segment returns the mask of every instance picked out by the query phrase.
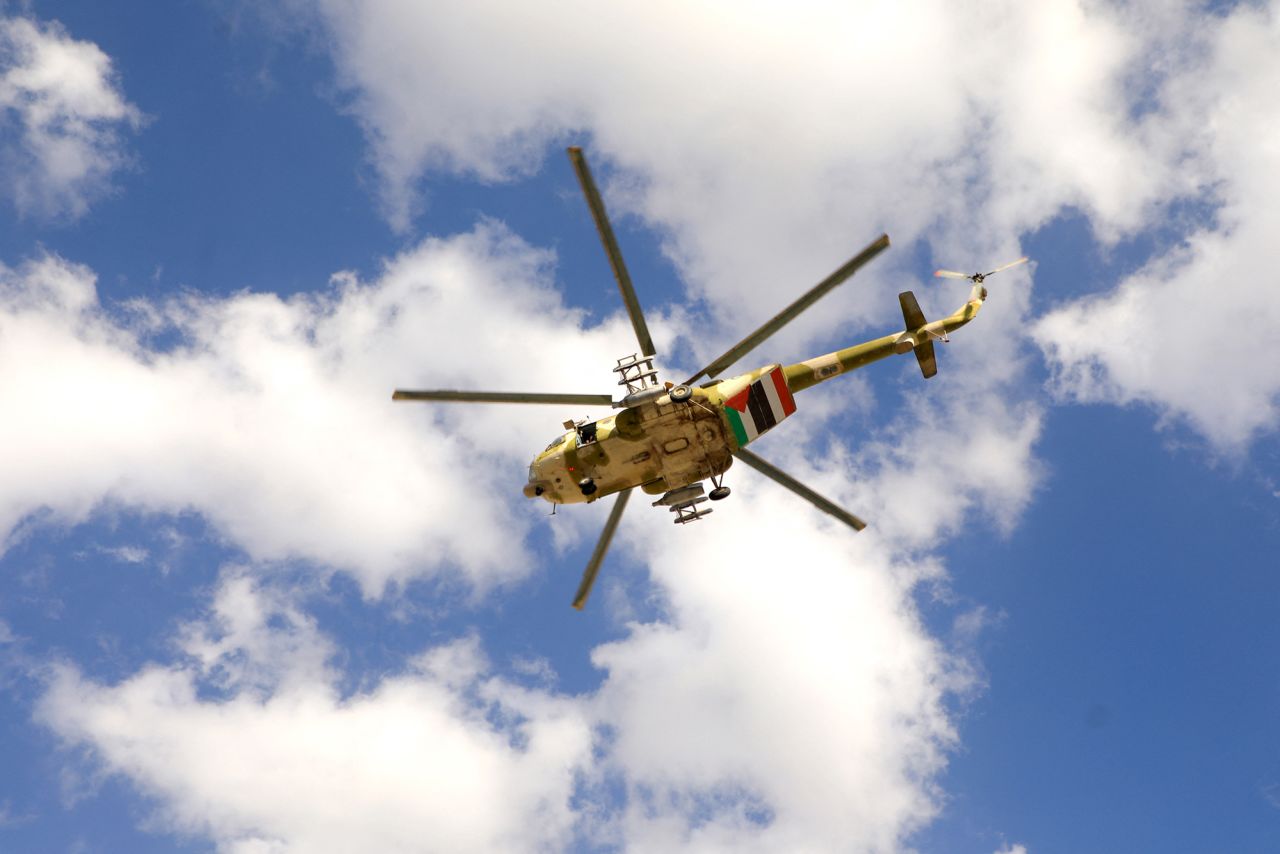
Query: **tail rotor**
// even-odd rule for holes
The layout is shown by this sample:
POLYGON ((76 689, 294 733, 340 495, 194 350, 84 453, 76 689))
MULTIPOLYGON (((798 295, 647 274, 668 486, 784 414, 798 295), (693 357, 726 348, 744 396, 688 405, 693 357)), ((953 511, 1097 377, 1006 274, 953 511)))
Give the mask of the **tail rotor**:
POLYGON ((970 280, 974 285, 981 285, 987 277, 1027 262, 1029 258, 1025 256, 1016 260, 1003 265, 987 273, 966 274, 955 271, 940 269, 934 272, 934 277, 970 280))

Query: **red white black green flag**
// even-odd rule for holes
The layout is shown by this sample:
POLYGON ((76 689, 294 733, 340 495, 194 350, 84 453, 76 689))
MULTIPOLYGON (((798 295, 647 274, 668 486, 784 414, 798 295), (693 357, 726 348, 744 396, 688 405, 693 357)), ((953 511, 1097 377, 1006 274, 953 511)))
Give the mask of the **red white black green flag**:
POLYGON ((794 401, 783 374, 783 369, 779 366, 753 382, 740 392, 724 402, 724 412, 740 447, 747 444, 795 411, 794 401))

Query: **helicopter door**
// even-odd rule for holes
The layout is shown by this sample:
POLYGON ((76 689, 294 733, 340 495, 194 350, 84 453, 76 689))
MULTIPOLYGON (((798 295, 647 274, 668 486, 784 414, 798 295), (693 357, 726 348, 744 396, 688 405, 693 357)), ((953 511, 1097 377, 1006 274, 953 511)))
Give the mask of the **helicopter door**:
POLYGON ((576 427, 578 448, 579 447, 595 443, 597 440, 597 422, 590 422, 581 424, 576 427))

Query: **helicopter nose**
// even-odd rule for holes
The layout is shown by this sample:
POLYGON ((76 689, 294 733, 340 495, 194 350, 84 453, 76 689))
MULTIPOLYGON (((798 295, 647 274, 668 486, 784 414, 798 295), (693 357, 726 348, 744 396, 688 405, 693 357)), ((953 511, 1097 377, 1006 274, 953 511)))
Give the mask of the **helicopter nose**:
POLYGON ((541 496, 546 491, 544 483, 532 482, 524 485, 523 490, 524 495, 529 498, 535 498, 541 496))

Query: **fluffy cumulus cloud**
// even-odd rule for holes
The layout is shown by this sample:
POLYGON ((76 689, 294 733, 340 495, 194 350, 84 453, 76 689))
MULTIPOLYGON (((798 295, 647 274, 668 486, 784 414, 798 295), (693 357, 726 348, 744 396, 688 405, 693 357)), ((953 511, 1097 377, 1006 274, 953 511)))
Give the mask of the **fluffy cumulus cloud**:
MULTIPOLYGON (((904 244, 926 235, 947 266, 978 267, 1012 253, 1016 236, 1044 225, 1067 209, 1084 212, 1096 234, 1109 243, 1139 233, 1154 212, 1179 199, 1216 210, 1216 223, 1153 262, 1114 293, 1061 308, 1037 328, 1061 392, 1073 399, 1149 403, 1188 422, 1220 448, 1237 449, 1276 423, 1277 370, 1237 328, 1242 313, 1260 330, 1273 327, 1280 309, 1264 284, 1276 266, 1272 242, 1276 120, 1276 3, 1244 4, 1206 21, 1191 4, 1007 3, 789 4, 784 11, 760 4, 726 15, 710 4, 559 4, 554 14, 499 0, 458 7, 356 0, 316 0, 293 5, 318 11, 354 112, 365 128, 391 220, 406 227, 419 198, 416 180, 434 171, 464 172, 492 181, 536 169, 549 142, 587 131, 592 152, 619 169, 608 185, 612 202, 661 230, 693 293, 706 296, 714 314, 735 324, 765 317, 780 291, 817 278, 882 227, 904 244)), ((839 294, 819 327, 866 314, 874 303, 839 294)), ((884 281, 901 278, 901 254, 871 275, 871 285, 889 297, 884 281)))
POLYGON ((942 699, 962 687, 964 672, 919 626, 909 595, 917 574, 887 562, 876 540, 857 540, 835 524, 815 523, 812 509, 759 480, 740 476, 734 483, 751 495, 716 517, 717 536, 689 542, 650 526, 651 566, 668 598, 669 621, 635 627, 629 637, 597 649, 592 657, 608 674, 598 699, 610 736, 611 758, 630 796, 620 818, 628 848, 639 851, 708 850, 763 851, 792 850, 893 851, 938 808, 932 782, 955 738, 942 699))
POLYGON ((591 727, 578 706, 492 675, 475 641, 465 640, 424 651, 401 674, 381 680, 370 692, 342 697, 327 664, 333 645, 278 592, 265 589, 236 571, 223 578, 208 617, 185 627, 181 644, 186 656, 178 664, 150 667, 111 687, 95 683, 68 665, 56 668, 37 715, 71 744, 93 744, 106 770, 126 775, 161 805, 152 820, 174 833, 212 837, 225 852, 474 851, 562 851, 574 828, 570 802, 577 775, 591 757, 591 727))
MULTIPOLYGON (((582 697, 524 685, 486 665, 480 642, 467 638, 426 651, 356 695, 341 695, 340 648, 307 617, 304 596, 272 586, 248 569, 225 572, 206 617, 177 632, 178 661, 148 665, 120 683, 102 684, 65 665, 55 668, 38 717, 70 745, 88 747, 100 768, 125 778, 154 800, 154 826, 213 839, 226 851, 557 850, 573 838, 636 850, 896 850, 939 809, 935 780, 955 739, 947 699, 971 686, 966 666, 928 635, 912 601, 918 586, 940 577, 937 564, 909 556, 962 523, 969 511, 1012 514, 1029 489, 1027 455, 1039 424, 1033 412, 1001 420, 969 400, 962 372, 956 392, 936 400, 937 412, 904 412, 895 441, 834 451, 825 463, 808 457, 805 444, 762 444, 762 453, 874 521, 858 538, 788 493, 740 466, 730 472, 736 499, 716 513, 714 536, 673 536, 667 515, 639 506, 628 516, 613 564, 636 555, 648 566, 662 617, 630 624, 622 638, 592 653, 604 683, 582 697)), ((38 448, 22 493, 9 492, 10 523, 41 504, 72 520, 106 498, 155 510, 194 505, 256 558, 299 555, 335 566, 341 553, 372 592, 397 572, 435 572, 451 550, 478 585, 511 569, 463 549, 472 532, 520 522, 495 494, 473 496, 464 519, 406 512, 394 525, 381 517, 407 495, 416 508, 429 498, 415 484, 438 485, 462 464, 433 465, 433 455, 464 447, 509 472, 536 426, 424 409, 389 410, 390 371, 425 384, 475 386, 508 373, 514 332, 499 325, 521 317, 521 345, 546 344, 549 362, 573 363, 531 317, 577 322, 544 285, 546 257, 492 225, 409 251, 364 285, 346 276, 327 297, 286 302, 260 295, 133 305, 131 315, 112 317, 95 301, 89 271, 50 257, 9 273, 2 341, 39 350, 40 377, 10 377, 6 397, 27 399, 24 431, 3 444, 38 448), (123 413, 100 430, 101 446, 59 459, 59 428, 101 410, 123 413), (475 354, 475 362, 433 368, 427 352, 447 344, 475 354), (454 331, 446 321, 478 309, 473 298, 492 308, 491 323, 454 331), (160 350, 147 342, 176 329, 182 343, 160 350), (75 379, 85 391, 74 400, 53 392, 75 379), (310 473, 315 458, 328 459, 337 472, 310 473), (417 558, 408 569, 390 541, 417 558)), ((592 604, 628 620, 621 574, 608 573, 592 604)), ((628 333, 617 317, 600 330, 568 336, 576 347, 628 333)))
MULTIPOLYGON (((940 806, 934 780, 955 740, 945 698, 969 687, 969 671, 927 635, 912 604, 912 590, 938 568, 897 561, 881 537, 855 538, 767 482, 740 474, 741 499, 723 509, 716 537, 672 538, 667 520, 651 513, 629 520, 626 548, 645 556, 665 601, 662 620, 631 624, 623 637, 593 652, 606 678, 591 694, 572 696, 507 675, 486 661, 481 642, 471 636, 426 650, 354 694, 340 695, 339 647, 306 616, 296 592, 272 587, 242 569, 224 571, 207 614, 177 631, 178 660, 150 665, 116 684, 99 683, 66 664, 55 667, 36 716, 70 747, 92 749, 87 775, 103 771, 126 778, 153 801, 151 827, 213 839, 224 851, 506 851, 561 850, 571 842, 631 850, 797 850, 896 851, 940 806)), ((608 607, 616 580, 607 579, 593 607, 608 607)))
POLYGON ((57 24, 17 17, 0 19, 0 186, 21 213, 44 217, 78 217, 108 188, 113 174, 128 162, 122 143, 125 132, 141 123, 141 114, 122 94, 109 57, 95 44, 74 39, 57 24))
POLYGON ((591 605, 630 618, 619 561, 638 556, 649 568, 661 618, 629 623, 623 637, 592 652, 604 682, 589 694, 569 696, 543 684, 532 688, 486 664, 482 644, 471 637, 426 650, 395 675, 360 681, 368 688, 343 697, 340 647, 316 628, 297 592, 268 585, 246 569, 225 572, 206 617, 177 632, 178 661, 150 665, 116 684, 102 684, 65 665, 55 669, 38 716, 70 746, 90 748, 97 767, 127 779, 154 800, 153 826, 214 839, 226 851, 338 851, 371 846, 390 851, 562 849, 570 840, 631 850, 898 850, 940 807, 935 780, 957 738, 947 711, 949 699, 973 688, 968 666, 928 635, 913 602, 917 589, 942 575, 937 563, 903 556, 935 541, 974 508, 998 514, 1023 487, 1003 476, 966 477, 963 464, 950 470, 946 500, 960 509, 894 520, 889 507, 919 499, 900 484, 928 483, 943 460, 973 460, 996 442, 1027 445, 1036 420, 967 424, 963 396, 939 415, 953 427, 941 437, 927 418, 903 425, 903 443, 917 448, 929 433, 938 446, 929 453, 836 455, 823 464, 774 443, 761 451, 876 523, 858 538, 779 487, 738 466, 730 472, 736 498, 718 509, 713 536, 674 536, 666 515, 639 506, 627 517, 618 550, 591 605))
MULTIPOLYGON (((1180 184, 1174 171, 1146 156, 1162 137, 1149 120, 1135 114, 1128 82, 1149 59, 1142 41, 1109 6, 1076 2, 955 4, 923 0, 905 3, 738 5, 730 15, 715 3, 560 3, 551 9, 495 0, 465 5, 317 0, 293 5, 318 10, 354 113, 365 127, 392 221, 407 226, 416 201, 415 179, 438 169, 493 179, 520 175, 538 167, 549 142, 587 131, 592 154, 619 169, 606 188, 615 208, 642 216, 666 236, 666 246, 695 294, 707 296, 714 311, 728 320, 760 319, 777 306, 778 294, 816 280, 883 229, 906 245, 927 233, 950 264, 979 266, 1014 250, 1017 233, 1041 225, 1067 205, 1089 212, 1100 232, 1124 234, 1180 184)), ((868 310, 838 295, 839 310, 816 324, 868 310)), ((881 262, 892 270, 906 256, 881 262)))
MULTIPOLYGON (((664 513, 630 511, 616 553, 647 565, 657 616, 641 621, 627 609, 623 577, 606 575, 593 603, 626 624, 622 637, 592 652, 604 681, 583 697, 524 687, 486 666, 476 641, 438 646, 361 694, 341 696, 327 640, 297 604, 244 575, 226 575, 208 618, 180 633, 184 658, 105 685, 63 666, 51 680, 40 718, 148 793, 172 826, 216 839, 226 850, 501 850, 562 846, 572 837, 638 850, 901 850, 938 809, 937 778, 956 739, 947 699, 973 687, 968 668, 926 631, 912 596, 944 573, 927 550, 979 516, 1009 527, 1038 481, 1033 449, 1043 415, 1022 391, 1024 341, 975 330, 1021 328, 1030 299, 1006 290, 941 358, 928 400, 871 413, 876 401, 857 402, 868 437, 795 426, 791 445, 762 440, 761 452, 874 523, 858 538, 741 466, 729 472, 736 492, 707 536, 674 536, 664 513)), ((316 13, 380 174, 390 219, 411 226, 418 179, 440 169, 497 181, 537 169, 549 143, 587 132, 612 209, 655 226, 692 290, 721 322, 758 320, 883 228, 907 245, 927 234, 951 266, 969 268, 1015 256, 1017 236, 1074 207, 1108 240, 1134 233, 1150 210, 1210 179, 1226 192, 1236 185, 1201 168, 1248 158, 1217 148, 1236 131, 1188 138, 1166 110, 1145 110, 1153 45, 1178 33, 1178 15, 1061 0, 1041 3, 747 4, 728 17, 714 4, 460 4, 291 2, 316 13)), ((405 251, 369 282, 341 275, 323 296, 186 298, 107 311, 95 299, 90 272, 53 257, 4 273, 0 346, 43 368, 0 375, 0 405, 24 415, 0 444, 29 475, 0 486, 0 528, 9 533, 40 506, 75 521, 105 499, 161 510, 196 507, 256 560, 298 556, 354 572, 369 590, 449 564, 480 587, 525 573, 518 537, 468 538, 467 530, 526 530, 502 493, 546 415, 516 412, 498 422, 463 410, 390 409, 386 393, 396 385, 597 389, 626 320, 589 327, 553 293, 549 257, 491 224, 405 251), (81 455, 57 437, 89 413, 106 420, 81 455)), ((835 295, 793 335, 827 334, 916 283, 898 251, 865 276, 869 292, 835 295)), ((1105 297, 1044 321, 1063 385, 1077 394, 1121 388, 1095 354, 1070 348, 1075 314, 1108 308, 1105 297)), ((1215 30, 1214 68, 1225 75, 1232 48, 1272 38, 1272 17, 1246 9, 1215 30)), ((1199 102, 1265 119, 1241 80, 1242 104, 1199 102)), ((1208 92, 1171 70, 1160 91, 1208 92)), ((817 390, 800 401, 828 414, 841 406, 817 390)), ((724 346, 723 327, 692 342, 694 351, 724 346)), ((680 330, 659 318, 660 349, 680 330)), ((1222 240, 1250 233, 1245 212, 1222 240)), ((1238 138, 1269 138, 1256 122, 1238 138)))
POLYGON ((0 404, 9 415, 0 424, 0 463, 9 474, 0 488, 0 538, 23 534, 25 520, 79 523, 106 501, 165 514, 195 509, 258 562, 298 557, 354 573, 371 595, 391 580, 432 575, 449 566, 478 589, 523 576, 530 569, 517 544, 529 517, 516 511, 520 473, 530 454, 530 438, 548 432, 546 412, 517 409, 496 420, 473 408, 443 409, 391 403, 395 387, 609 390, 598 369, 625 321, 615 317, 589 331, 551 288, 551 259, 492 223, 449 240, 431 240, 391 260, 371 283, 341 274, 327 291, 286 300, 264 293, 211 298, 194 295, 106 308, 97 299, 92 271, 52 255, 0 273, 0 404), (472 537, 474 529, 512 530, 514 537, 472 537))
POLYGON ((1195 146, 1184 167, 1213 188, 1214 224, 1193 231, 1173 249, 1157 256, 1113 291, 1066 305, 1041 320, 1036 329, 1055 372, 1058 391, 1075 400, 1150 404, 1169 419, 1184 420, 1224 452, 1241 453, 1256 436, 1275 429, 1280 417, 1280 363, 1268 346, 1280 321, 1280 289, 1275 287, 1280 251, 1275 238, 1280 221, 1275 199, 1280 190, 1280 108, 1273 93, 1280 84, 1280 11, 1274 4, 1244 5, 1206 29, 1198 45, 1204 59, 1195 73, 1171 80, 1163 94, 1169 125, 1195 146))
POLYGON ((1087 205, 1108 221, 1129 225, 1166 176, 1136 167, 1142 154, 1126 118, 1122 73, 1140 56, 1140 45, 1108 8, 1066 0, 1040 4, 949 4, 923 0, 907 3, 752 5, 727 16, 717 4, 559 4, 554 12, 496 0, 466 6, 319 0, 313 4, 329 27, 339 71, 354 93, 356 113, 366 126, 396 217, 405 216, 410 181, 430 168, 465 170, 492 179, 536 166, 548 139, 589 127, 601 151, 639 173, 646 211, 668 224, 676 217, 705 217, 752 198, 755 217, 781 203, 784 223, 802 207, 849 225, 902 218, 918 228, 937 190, 962 192, 965 178, 1000 177, 1033 221, 1066 202, 1087 205), (880 180, 896 182, 896 194, 876 192, 880 180), (876 175, 886 162, 899 164, 889 178, 876 175), (878 206, 850 218, 871 199, 878 206), (861 197, 840 200, 856 186, 861 197))
MULTIPOLYGON (((1018 375, 1008 349, 1000 340, 989 355, 944 352, 949 378, 926 409, 890 413, 880 441, 811 455, 809 444, 761 451, 874 522, 859 539, 741 466, 731 473, 738 496, 717 514, 714 536, 674 538, 664 513, 631 511, 616 556, 637 555, 649 569, 661 613, 593 653, 604 682, 585 697, 522 687, 486 668, 475 642, 439 646, 360 694, 341 696, 328 640, 307 620, 303 607, 242 574, 225 577, 207 619, 180 632, 183 658, 104 685, 65 665, 52 677, 40 719, 151 796, 169 827, 214 839, 226 850, 554 850, 573 837, 639 850, 896 850, 939 809, 936 778, 956 740, 946 701, 969 686, 968 670, 924 630, 912 596, 942 570, 916 557, 977 510, 1011 519, 1031 491, 1037 412, 1001 394, 1018 375)), ((500 495, 546 417, 519 411, 499 421, 461 410, 391 409, 386 393, 395 385, 595 389, 626 321, 590 328, 551 291, 550 258, 490 224, 404 252, 369 282, 343 275, 320 297, 181 298, 106 309, 96 301, 90 271, 51 256, 5 272, 0 345, 42 370, 6 372, 0 400, 23 415, 2 444, 27 474, 5 486, 0 524, 9 533, 41 508, 66 522, 82 519, 106 499, 161 512, 195 507, 255 561, 297 557, 353 572, 373 594, 391 580, 457 567, 480 588, 527 571, 517 537, 475 538, 472 530, 524 531, 524 521, 500 495), (59 437, 92 414, 103 426, 69 452, 59 437)), ((983 131, 1030 95, 1002 82, 1010 75, 960 48, 984 26, 939 4, 844 13, 815 5, 777 14, 764 4, 728 21, 708 7, 566 6, 558 16, 534 15, 518 3, 435 8, 406 4, 324 3, 338 66, 369 136, 392 218, 407 225, 414 179, 437 167, 498 179, 536 168, 547 141, 589 127, 594 152, 621 169, 605 182, 611 205, 658 226, 688 282, 722 320, 756 320, 884 227, 906 242, 982 197, 978 181, 998 155, 1036 169, 1037 138, 1006 141, 1011 153, 997 155, 983 131)), ((1126 122, 1108 113, 1116 72, 1133 54, 1112 23, 1055 3, 1079 33, 1062 57, 1058 85, 1076 95, 1060 129, 1115 148, 1120 195, 1065 162, 1009 211, 978 214, 975 253, 1015 251, 1004 226, 1037 222, 1068 200, 1120 228, 1161 193, 1161 177, 1126 168, 1133 146, 1126 122)), ((1025 26, 999 37, 1014 64, 1034 58, 1036 26, 1011 4, 1025 26)), ((629 618, 619 579, 606 577, 593 605, 629 618)), ((828 333, 853 306, 839 298, 808 330, 828 333)), ((901 265, 869 279, 890 303, 901 265)), ((990 309, 995 321, 1025 312, 1023 298, 990 309)), ((655 322, 664 349, 673 330, 655 322)), ((711 335, 693 349, 723 346, 711 335)))

